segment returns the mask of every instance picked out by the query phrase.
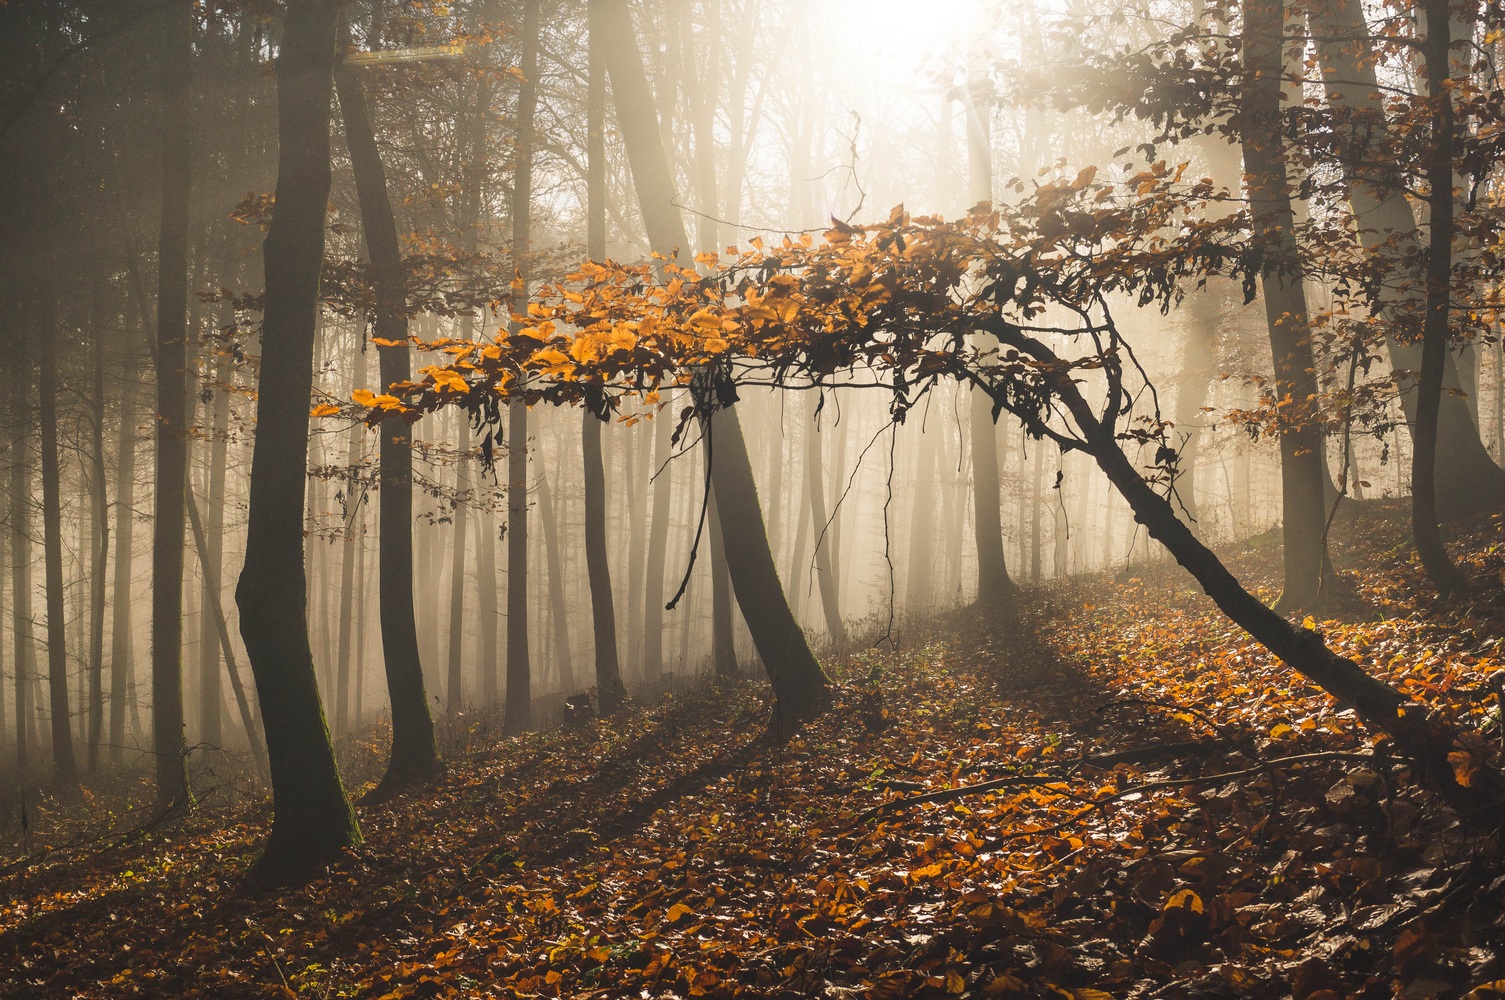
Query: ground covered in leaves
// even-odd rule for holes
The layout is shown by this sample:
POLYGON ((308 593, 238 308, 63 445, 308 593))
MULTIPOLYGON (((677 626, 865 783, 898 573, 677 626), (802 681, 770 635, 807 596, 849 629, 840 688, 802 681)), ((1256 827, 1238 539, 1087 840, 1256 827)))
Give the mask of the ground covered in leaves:
MULTIPOLYGON (((1330 699, 1304 684, 1218 616, 1172 566, 1115 582, 1100 577, 1034 593, 1022 628, 979 630, 975 613, 937 624, 897 650, 871 651, 832 664, 842 683, 838 708, 781 749, 756 742, 766 708, 755 685, 688 692, 609 724, 497 743, 478 725, 434 787, 360 810, 366 842, 301 891, 252 891, 238 882, 265 831, 266 807, 211 808, 131 835, 102 806, 43 818, 25 853, 13 838, 0 874, 0 993, 11 996, 352 997, 1294 997, 1299 998, 1505 996, 1505 873, 1498 843, 1412 784, 1407 766, 1330 699)), ((1433 602, 1409 556, 1402 510, 1380 507, 1359 512, 1338 547, 1357 574, 1359 599, 1319 626, 1340 648, 1496 742, 1494 672, 1505 666, 1505 549, 1496 520, 1477 520, 1461 540, 1481 589, 1471 601, 1433 602)), ((1270 554, 1253 549, 1238 557, 1239 572, 1256 579, 1269 572, 1270 554)))

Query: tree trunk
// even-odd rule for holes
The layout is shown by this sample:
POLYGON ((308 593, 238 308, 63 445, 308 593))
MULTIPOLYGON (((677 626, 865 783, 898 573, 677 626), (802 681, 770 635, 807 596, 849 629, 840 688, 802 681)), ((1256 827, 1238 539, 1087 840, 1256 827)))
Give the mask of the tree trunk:
POLYGON ((1245 6, 1244 41, 1246 76, 1242 101, 1242 144, 1254 232, 1263 250, 1261 281, 1274 364, 1281 459, 1284 585, 1277 607, 1284 612, 1313 607, 1318 599, 1325 556, 1323 488, 1326 481, 1322 432, 1315 410, 1318 387, 1304 292, 1299 275, 1290 270, 1296 254, 1293 216, 1280 121, 1284 22, 1283 0, 1253 0, 1245 6))
POLYGON ((936 520, 937 437, 924 434, 923 429, 917 437, 917 465, 911 511, 907 563, 906 609, 912 617, 927 616, 933 604, 934 534, 933 528, 936 520))
MULTIPOLYGON (((840 610, 839 591, 833 556, 832 519, 828 517, 826 502, 826 478, 824 473, 822 452, 824 435, 820 431, 817 413, 818 401, 813 400, 810 415, 807 422, 804 454, 805 462, 805 478, 812 521, 811 525, 815 541, 815 558, 817 581, 826 623, 834 647, 840 648, 846 645, 847 638, 840 610)), ((801 566, 800 572, 803 576, 807 571, 801 566)))
POLYGON ((33 499, 28 441, 31 425, 29 397, 30 375, 25 357, 29 352, 22 352, 21 370, 10 376, 11 409, 10 478, 10 551, 12 578, 12 632, 14 645, 16 748, 17 775, 24 804, 28 799, 28 772, 33 742, 31 730, 33 723, 32 683, 36 668, 32 628, 32 584, 31 580, 33 499))
MULTIPOLYGON (((771 730, 777 737, 792 733, 801 720, 812 716, 829 704, 829 682, 810 652, 805 637, 790 612, 770 554, 755 487, 738 419, 727 408, 711 410, 708 399, 700 398, 704 430, 717 429, 725 469, 712 460, 712 478, 724 523, 737 525, 737 530, 724 538, 736 598, 775 688, 776 707, 771 730)), ((658 137, 657 118, 626 0, 589 0, 597 9, 598 22, 617 43, 607 47, 607 68, 616 98, 617 117, 650 245, 667 258, 688 244, 676 201, 667 155, 658 137)))
POLYGON ((661 409, 653 422, 654 447, 652 471, 652 505, 644 587, 643 680, 650 684, 657 682, 664 672, 663 640, 664 580, 671 505, 669 460, 672 449, 672 419, 669 408, 661 409))
POLYGON ((275 212, 264 245, 265 289, 261 371, 256 411, 257 434, 252 459, 245 562, 236 591, 243 637, 255 679, 269 753, 273 790, 273 824, 268 844, 255 869, 257 876, 278 880, 304 874, 336 850, 360 842, 360 831, 339 777, 317 687, 307 625, 302 524, 319 279, 323 257, 325 213, 330 189, 330 101, 339 5, 331 0, 307 0, 288 9, 277 64, 279 149, 275 212))
MULTIPOLYGON (((205 605, 202 612, 214 631, 211 641, 216 640, 230 679, 239 714, 255 766, 263 781, 271 782, 266 753, 237 664, 222 604, 219 590, 204 590, 205 605)), ((209 563, 214 560, 198 510, 196 501, 190 499, 187 505, 188 519, 201 565, 207 575, 209 563)))
MULTIPOLYGON (((1496 772, 1481 770, 1471 788, 1460 787, 1447 758, 1454 745, 1451 731, 1424 708, 1364 671, 1358 664, 1331 651, 1316 631, 1293 625, 1243 587, 1214 554, 1177 517, 1172 504, 1147 483, 1068 376, 1052 376, 1051 387, 1082 434, 1086 449, 1129 505, 1135 517, 1199 583, 1204 591, 1230 619, 1291 667, 1335 697, 1349 702, 1365 725, 1392 735, 1401 752, 1416 759, 1428 781, 1461 809, 1475 815, 1493 815, 1504 790, 1496 772)), ((1020 337, 1014 344, 1045 364, 1060 362, 1044 345, 1020 337)))
MULTIPOLYGON (((411 426, 402 418, 388 415, 379 424, 378 557, 379 622, 392 723, 392 746, 388 766, 379 788, 385 792, 433 775, 441 767, 422 669, 414 607, 413 570, 413 459, 411 426)), ((377 291, 375 334, 386 346, 378 346, 379 380, 382 388, 411 377, 406 284, 394 216, 367 103, 353 72, 342 64, 335 78, 361 213, 363 233, 377 291)))
MULTIPOLYGON (((357 529, 357 522, 364 500, 360 479, 363 428, 358 424, 350 429, 346 455, 345 502, 336 669, 335 734, 341 737, 349 731, 349 713, 351 694, 351 659, 353 640, 357 551, 364 546, 364 539, 357 529)), ((363 335, 355 345, 351 378, 352 388, 364 388, 368 380, 367 359, 363 335)))
POLYGON ((723 679, 736 677, 739 671, 735 646, 730 575, 727 566, 723 531, 713 490, 708 500, 708 528, 710 533, 712 602, 712 659, 715 676, 723 679))
POLYGON ((184 536, 187 481, 187 411, 186 373, 188 354, 188 233, 191 190, 189 120, 194 13, 186 7, 163 12, 163 161, 161 222, 159 234, 156 346, 156 394, 152 609, 152 717, 158 807, 191 803, 187 769, 182 677, 184 536))
POLYGON ((140 386, 140 376, 133 359, 128 359, 123 367, 120 407, 120 432, 115 481, 115 559, 112 586, 112 626, 110 668, 110 714, 109 737, 111 763, 118 768, 121 763, 124 749, 127 700, 132 671, 133 547, 135 509, 136 402, 140 386))
POLYGON ((102 322, 96 322, 94 330, 90 442, 90 508, 91 536, 89 582, 89 633, 88 768, 92 774, 98 770, 100 745, 103 739, 104 707, 104 625, 107 595, 107 568, 109 548, 108 497, 104 443, 105 401, 105 335, 102 322))
POLYGON ((480 536, 478 540, 478 568, 480 600, 479 621, 480 646, 479 665, 480 704, 486 708, 494 707, 498 702, 499 687, 498 656, 498 629, 499 607, 498 578, 496 563, 496 547, 497 533, 495 523, 489 511, 480 515, 480 536))
POLYGON ((605 531, 606 484, 601 451, 601 421, 587 411, 583 417, 582 439, 583 443, 585 523, 584 542, 592 605, 597 697, 600 714, 613 715, 619 710, 626 696, 618 662, 614 606, 608 562, 605 531))
POLYGON ((712 469, 712 488, 724 523, 738 526, 737 530, 722 533, 729 568, 738 603, 774 689, 775 705, 768 732, 779 740, 793 734, 802 722, 814 717, 829 707, 830 683, 812 653, 786 601, 762 526, 762 517, 752 472, 735 408, 722 406, 701 421, 712 469))
POLYGON ((200 651, 200 733, 203 740, 213 745, 220 745, 223 739, 221 650, 216 638, 215 624, 207 609, 221 606, 223 589, 223 547, 225 492, 230 408, 229 380, 233 377, 228 365, 222 362, 217 365, 219 385, 214 388, 213 419, 207 497, 206 550, 203 554, 203 579, 201 591, 200 651))
MULTIPOLYGON (((548 606, 552 615, 549 633, 553 637, 555 661, 562 690, 569 690, 576 685, 569 631, 569 623, 565 610, 567 606, 564 589, 565 572, 561 556, 560 533, 553 493, 547 477, 539 475, 539 505, 545 557, 548 574, 548 606)), ((604 509, 602 543, 604 554, 604 509)))
POLYGON ((1426 32, 1422 45, 1428 86, 1428 99, 1433 107, 1433 133, 1427 167, 1430 239, 1427 260, 1421 367, 1418 381, 1412 457, 1412 530, 1418 554, 1431 582, 1444 597, 1468 590, 1468 582, 1449 557, 1438 527, 1436 470, 1439 439, 1439 413, 1450 328, 1452 246, 1454 233, 1453 155, 1455 125, 1451 94, 1448 89, 1450 36, 1449 23, 1449 0, 1425 0, 1426 32))
POLYGON ((74 750, 67 682, 68 663, 65 636, 64 584, 62 562, 60 480, 56 402, 57 398, 56 364, 57 334, 53 327, 54 308, 50 301, 43 308, 44 321, 40 330, 39 416, 40 420, 46 613, 46 639, 48 655, 48 683, 53 761, 52 783, 56 791, 65 796, 77 795, 78 790, 78 772, 74 750))
POLYGON ((469 446, 468 422, 463 413, 457 414, 456 503, 454 510, 454 525, 451 567, 446 698, 446 711, 452 717, 460 712, 464 704, 463 675, 463 632, 465 621, 465 573, 470 494, 470 484, 467 469, 469 446))
MULTIPOLYGON (((517 734, 533 728, 528 628, 527 441, 528 424, 527 407, 515 402, 508 407, 508 498, 507 691, 504 712, 504 733, 517 734)), ((538 98, 540 31, 539 0, 524 0, 522 24, 522 81, 517 112, 512 220, 512 251, 517 274, 526 290, 528 257, 530 250, 534 119, 538 98)), ((514 303, 521 312, 523 303, 514 303)))

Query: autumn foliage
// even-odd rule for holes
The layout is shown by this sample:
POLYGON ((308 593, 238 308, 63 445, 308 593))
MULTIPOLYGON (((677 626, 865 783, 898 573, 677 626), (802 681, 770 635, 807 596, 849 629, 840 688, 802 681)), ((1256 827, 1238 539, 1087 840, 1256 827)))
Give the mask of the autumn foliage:
MULTIPOLYGON (((1417 787, 1409 765, 1340 704, 1298 683, 1171 572, 1149 571, 1120 585, 1093 578, 1042 594, 1025 608, 1039 642, 1002 637, 960 619, 939 622, 895 651, 862 653, 839 664, 841 706, 783 749, 751 741, 764 705, 753 687, 695 688, 622 720, 500 742, 486 718, 450 735, 452 772, 430 791, 362 809, 367 846, 340 859, 306 890, 283 896, 237 890, 228 869, 253 853, 267 818, 262 808, 208 811, 131 837, 42 817, 51 849, 8 869, 0 930, 8 995, 153 996, 855 996, 1100 997, 1133 995, 1145 979, 1222 996, 1388 997, 1411 987, 1492 996, 1481 984, 1504 977, 1496 842, 1462 836, 1451 813, 1417 787)), ((1396 560, 1395 512, 1382 509, 1341 527, 1375 615, 1319 623, 1337 646, 1381 660, 1389 677, 1430 706, 1498 738, 1499 590, 1466 611, 1428 601, 1415 563, 1396 560)), ((1478 524, 1467 548, 1478 570, 1505 569, 1493 521, 1478 524)), ((1257 551, 1240 558, 1241 570, 1262 579, 1271 567, 1257 551)))

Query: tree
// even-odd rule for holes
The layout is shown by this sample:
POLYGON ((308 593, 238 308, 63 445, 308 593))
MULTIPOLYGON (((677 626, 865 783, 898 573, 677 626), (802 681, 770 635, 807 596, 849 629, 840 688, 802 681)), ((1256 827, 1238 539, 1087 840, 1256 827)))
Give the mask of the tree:
POLYGON ((245 563, 236 590, 244 638, 261 706, 273 785, 273 826, 265 851, 253 869, 258 876, 274 880, 298 877, 338 849, 361 842, 360 831, 338 774, 319 695, 307 626, 302 523, 314 341, 330 179, 330 108, 339 4, 330 0, 308 0, 288 8, 276 67, 278 91, 278 167, 275 208, 263 249, 265 284, 262 336, 263 357, 256 409, 257 433, 252 461, 245 563))
POLYGON ((1468 590, 1468 583, 1448 555, 1440 535, 1437 515, 1436 476, 1439 418, 1444 371, 1449 345, 1454 225, 1454 160, 1456 124, 1450 87, 1450 55, 1449 0, 1423 0, 1427 28, 1422 45, 1432 116, 1431 153, 1425 168, 1430 236, 1427 259, 1421 366, 1418 379, 1412 465, 1412 529, 1417 551, 1430 580, 1444 596, 1468 590))
MULTIPOLYGON (((711 398, 718 385, 704 381, 696 386, 696 407, 703 434, 716 442, 710 451, 712 489, 716 491, 722 523, 737 526, 737 530, 723 536, 734 592, 775 691, 775 709, 769 732, 776 737, 787 737, 805 720, 824 710, 829 702, 829 684, 790 610, 772 559, 740 424, 729 408, 736 395, 711 398)), ((689 243, 678 209, 668 159, 659 136, 658 122, 626 0, 589 0, 606 35, 622 41, 607 48, 607 70, 641 212, 651 245, 662 258, 670 260, 689 243)))
POLYGON ((1318 598, 1326 552, 1323 488, 1326 481, 1323 432, 1317 413, 1318 389, 1310 323, 1300 274, 1291 268, 1297 252, 1281 121, 1284 36, 1284 0, 1252 0, 1244 5, 1243 39, 1244 67, 1240 129, 1250 204, 1251 223, 1263 260, 1260 277, 1274 363, 1282 478, 1284 588, 1277 607, 1287 612, 1312 607, 1318 598))
MULTIPOLYGON (((413 576, 413 462, 410 424, 400 417, 390 417, 379 424, 378 559, 379 616, 393 733, 388 765, 379 788, 383 793, 431 776, 441 766, 423 677, 414 607, 413 576)), ((382 385, 404 381, 411 376, 407 289, 394 215, 367 102, 351 67, 342 63, 334 75, 360 208, 363 234, 375 286, 375 336, 382 385)))
POLYGON ((189 113, 194 11, 184 6, 162 11, 164 122, 161 225, 159 235, 156 341, 154 351, 157 387, 153 547, 152 634, 153 747, 155 755, 158 806, 164 808, 192 803, 188 779, 182 681, 183 580, 187 477, 188 265, 189 213, 191 188, 189 113))
MULTIPOLYGON (((507 473, 508 492, 507 687, 504 708, 504 731, 512 735, 532 729, 531 670, 528 636, 527 580, 527 436, 528 430, 527 407, 516 402, 508 408, 507 435, 508 458, 507 473)), ((538 0, 524 0, 522 30, 522 84, 519 98, 512 208, 512 252, 519 284, 527 288, 526 267, 531 235, 532 167, 534 116, 537 108, 540 40, 538 0)))
MULTIPOLYGON (((1323 74, 1337 161, 1343 171, 1347 198, 1362 248, 1394 274, 1379 285, 1376 313, 1384 320, 1384 342, 1393 370, 1412 373, 1422 366, 1422 348, 1406 332, 1422 304, 1415 301, 1417 290, 1426 288, 1427 277, 1420 272, 1426 255, 1407 194, 1404 165, 1413 161, 1395 134, 1399 123, 1388 120, 1377 75, 1375 42, 1358 0, 1311 5, 1313 38, 1323 74)), ((1456 394, 1461 388, 1452 353, 1445 353, 1436 424, 1439 440, 1447 444, 1436 453, 1436 497, 1442 514, 1496 502, 1505 494, 1505 474, 1487 453, 1464 400, 1456 394)), ((1409 385, 1400 391, 1400 401, 1413 441, 1418 420, 1418 385, 1409 385)))

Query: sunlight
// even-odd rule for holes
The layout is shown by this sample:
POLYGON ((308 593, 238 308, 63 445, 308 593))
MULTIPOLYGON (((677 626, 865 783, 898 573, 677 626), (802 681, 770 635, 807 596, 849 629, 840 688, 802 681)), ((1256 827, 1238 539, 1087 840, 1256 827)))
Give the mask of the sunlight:
POLYGON ((933 0, 925 4, 911 0, 830 0, 831 23, 842 35, 849 50, 879 61, 868 64, 880 71, 904 71, 941 49, 964 44, 968 34, 974 34, 983 16, 979 0, 933 0))

